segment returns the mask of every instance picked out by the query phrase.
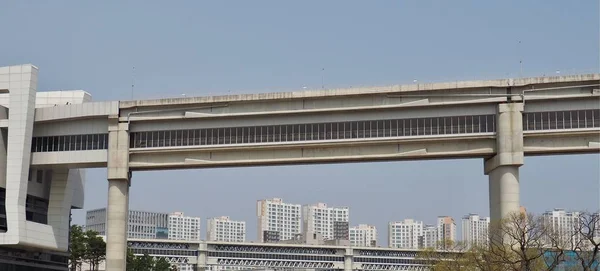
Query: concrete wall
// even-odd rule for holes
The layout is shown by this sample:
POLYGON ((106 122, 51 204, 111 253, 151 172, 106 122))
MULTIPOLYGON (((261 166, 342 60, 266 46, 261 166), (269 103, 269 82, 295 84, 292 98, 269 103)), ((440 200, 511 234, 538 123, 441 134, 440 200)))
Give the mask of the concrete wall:
POLYGON ((82 119, 88 119, 92 118, 105 117, 109 115, 114 115, 118 114, 118 102, 114 101, 110 102, 87 102, 84 104, 69 103, 68 105, 64 104, 60 106, 56 106, 36 109, 36 114, 35 118, 36 122, 47 121, 65 120, 82 119))
POLYGON ((33 137, 44 136, 73 135, 108 133, 108 122, 107 118, 102 119, 98 118, 96 119, 68 120, 69 121, 54 122, 40 123, 35 125, 33 133, 33 137))
POLYGON ((524 112, 536 112, 559 111, 579 110, 590 109, 600 109, 600 96, 596 97, 592 97, 585 99, 570 99, 567 103, 563 100, 527 101, 525 103, 524 112))

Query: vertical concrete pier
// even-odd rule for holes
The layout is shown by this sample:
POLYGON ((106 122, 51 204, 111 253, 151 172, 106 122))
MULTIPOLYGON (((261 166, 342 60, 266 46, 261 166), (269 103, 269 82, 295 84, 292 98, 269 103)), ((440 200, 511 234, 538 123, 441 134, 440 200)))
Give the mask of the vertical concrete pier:
POLYGON ((108 170, 108 185, 107 224, 107 238, 106 271, 126 271, 127 242, 127 227, 129 203, 129 197, 130 175, 128 164, 129 155, 128 151, 129 143, 129 136, 127 123, 118 123, 118 116, 109 118, 109 140, 107 168, 108 170))
POLYGON ((519 197, 519 168, 524 162, 522 115, 524 107, 522 103, 507 103, 498 105, 498 111, 496 119, 496 131, 497 135, 496 152, 495 156, 485 161, 485 174, 489 176, 489 192, 490 218, 493 223, 499 221, 510 213, 519 211, 520 204, 519 197))
POLYGON ((351 248, 347 248, 345 249, 344 262, 344 271, 350 271, 354 270, 353 266, 354 256, 354 250, 351 248))

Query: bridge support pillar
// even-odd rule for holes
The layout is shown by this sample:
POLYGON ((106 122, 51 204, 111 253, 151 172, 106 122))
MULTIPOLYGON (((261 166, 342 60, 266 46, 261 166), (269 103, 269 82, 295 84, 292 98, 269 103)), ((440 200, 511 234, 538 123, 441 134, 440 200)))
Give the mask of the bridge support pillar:
POLYGON ((131 177, 128 165, 129 157, 129 137, 127 123, 118 123, 118 116, 109 117, 109 134, 108 161, 107 165, 108 175, 108 185, 107 224, 106 266, 106 271, 126 271, 127 242, 127 229, 129 205, 129 190, 131 177))
POLYGON ((344 257, 344 271, 352 271, 353 269, 353 263, 354 253, 352 248, 346 248, 345 254, 344 257))
POLYGON ((524 108, 523 103, 507 103, 503 104, 499 104, 496 119, 496 155, 490 159, 486 159, 484 164, 485 174, 489 176, 489 198, 490 216, 492 224, 497 223, 509 214, 513 212, 518 212, 520 207, 519 196, 519 167, 523 165, 524 161, 523 139, 522 118, 522 113, 524 108))

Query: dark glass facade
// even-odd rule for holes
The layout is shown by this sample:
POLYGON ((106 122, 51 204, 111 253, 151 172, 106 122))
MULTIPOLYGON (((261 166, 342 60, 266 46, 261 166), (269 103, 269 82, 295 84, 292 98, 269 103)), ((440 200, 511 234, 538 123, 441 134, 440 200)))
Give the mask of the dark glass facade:
POLYGON ((134 132, 130 133, 130 148, 171 147, 233 144, 264 143, 307 141, 396 137, 482 133, 495 132, 495 115, 478 115, 476 116, 463 116, 424 118, 380 120, 338 122, 258 126, 177 130, 134 132))

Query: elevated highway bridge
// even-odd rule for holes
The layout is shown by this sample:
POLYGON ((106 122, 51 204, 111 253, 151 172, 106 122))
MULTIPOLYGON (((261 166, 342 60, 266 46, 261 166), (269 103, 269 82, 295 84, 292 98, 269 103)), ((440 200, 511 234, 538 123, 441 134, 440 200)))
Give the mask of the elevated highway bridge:
POLYGON ((7 99, 0 98, 0 127, 6 131, 4 150, 7 160, 5 185, 8 232, 0 234, 0 241, 10 245, 59 250, 65 250, 71 197, 68 173, 81 168, 104 167, 108 168, 107 253, 107 270, 125 270, 126 228, 130 182, 133 171, 228 167, 437 159, 482 158, 484 173, 489 176, 490 217, 494 222, 519 208, 519 169, 524 163, 524 156, 600 153, 600 74, 596 74, 440 83, 276 93, 175 98, 151 100, 92 102, 87 99, 64 104, 60 98, 55 105, 48 97, 43 105, 36 99, 37 67, 30 65, 8 67, 8 75, 4 76, 0 67, 0 90, 6 90, 7 99), (26 220, 22 205, 28 193, 28 173, 31 169, 42 170, 51 169, 53 173, 47 225, 26 220))

